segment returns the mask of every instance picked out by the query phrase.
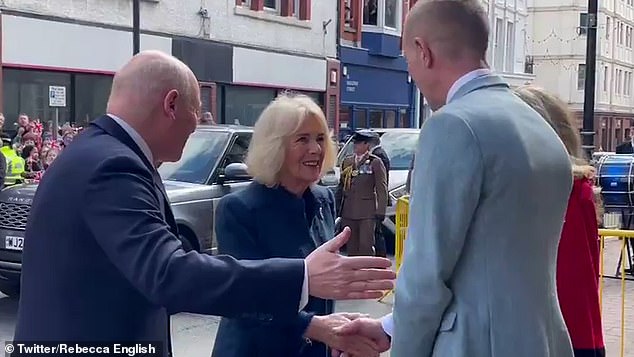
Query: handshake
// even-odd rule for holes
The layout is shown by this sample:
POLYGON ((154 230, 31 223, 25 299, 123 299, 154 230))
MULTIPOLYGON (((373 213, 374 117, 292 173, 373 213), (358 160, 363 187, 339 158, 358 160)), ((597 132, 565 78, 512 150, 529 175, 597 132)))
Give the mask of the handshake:
POLYGON ((390 347, 390 340, 387 334, 383 330, 380 320, 371 319, 367 316, 359 313, 336 313, 331 315, 321 316, 314 316, 304 335, 307 338, 322 342, 331 348, 333 357, 377 357, 383 352, 387 351, 390 347))

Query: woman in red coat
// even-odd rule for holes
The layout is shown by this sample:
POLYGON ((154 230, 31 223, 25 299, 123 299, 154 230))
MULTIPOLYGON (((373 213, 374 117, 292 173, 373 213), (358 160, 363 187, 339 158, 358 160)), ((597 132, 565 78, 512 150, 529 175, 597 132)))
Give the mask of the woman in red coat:
POLYGON ((576 357, 601 357, 605 356, 599 297, 599 260, 600 252, 598 232, 599 203, 595 197, 593 182, 595 169, 579 158, 583 156, 579 135, 574 121, 565 104, 558 98, 536 87, 523 87, 516 90, 517 94, 547 120, 558 134, 571 157, 574 181, 569 200, 558 251, 557 272, 557 287, 560 307, 569 332, 576 357))

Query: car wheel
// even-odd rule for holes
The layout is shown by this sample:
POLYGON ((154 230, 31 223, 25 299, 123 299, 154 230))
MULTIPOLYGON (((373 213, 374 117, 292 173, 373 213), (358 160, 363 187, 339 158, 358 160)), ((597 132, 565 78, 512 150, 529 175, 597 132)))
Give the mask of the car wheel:
POLYGON ((0 293, 1 293, 13 298, 17 298, 19 296, 20 292, 20 285, 17 283, 4 282, 0 282, 0 293))

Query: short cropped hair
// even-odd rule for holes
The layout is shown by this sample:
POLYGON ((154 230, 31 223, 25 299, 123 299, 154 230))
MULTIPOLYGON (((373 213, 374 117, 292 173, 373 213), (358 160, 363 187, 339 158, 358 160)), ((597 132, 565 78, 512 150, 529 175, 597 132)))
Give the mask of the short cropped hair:
POLYGON ((423 0, 417 2, 410 12, 406 22, 407 32, 411 33, 417 25, 426 26, 431 40, 442 44, 446 54, 455 60, 462 55, 464 50, 469 51, 481 59, 485 58, 489 43, 490 28, 486 11, 479 0, 423 0))
POLYGON ((299 128, 305 120, 317 120, 322 127, 324 138, 323 150, 324 156, 321 173, 323 175, 334 167, 336 156, 335 144, 329 134, 329 128, 324 114, 320 107, 308 96, 285 93, 278 97, 266 107, 259 117, 255 125, 246 160, 249 174, 257 181, 269 187, 273 187, 280 183, 280 173, 286 158, 286 150, 292 136, 296 134, 299 128))

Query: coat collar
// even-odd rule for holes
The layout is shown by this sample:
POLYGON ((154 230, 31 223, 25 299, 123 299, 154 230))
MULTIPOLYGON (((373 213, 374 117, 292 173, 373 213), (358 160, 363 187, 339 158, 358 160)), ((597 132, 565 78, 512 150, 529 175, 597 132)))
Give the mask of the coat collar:
POLYGON ((141 158, 150 171, 155 171, 154 165, 149 161, 147 156, 139 146, 134 140, 120 125, 116 123, 114 119, 107 115, 103 115, 92 122, 90 124, 100 128, 110 135, 114 137, 130 148, 132 150, 141 158))
POLYGON ((479 76, 462 85, 450 99, 447 104, 459 99, 472 92, 480 89, 492 87, 509 88, 511 87, 498 75, 493 73, 483 75, 479 76))
POLYGON ((166 202, 169 202, 168 196, 164 188, 161 178, 153 164, 149 160, 147 156, 128 133, 117 123, 116 123, 114 119, 107 115, 103 115, 95 120, 90 124, 102 129, 107 133, 120 141, 131 149, 143 162, 147 168, 152 174, 154 183, 159 189, 163 196, 166 202))

